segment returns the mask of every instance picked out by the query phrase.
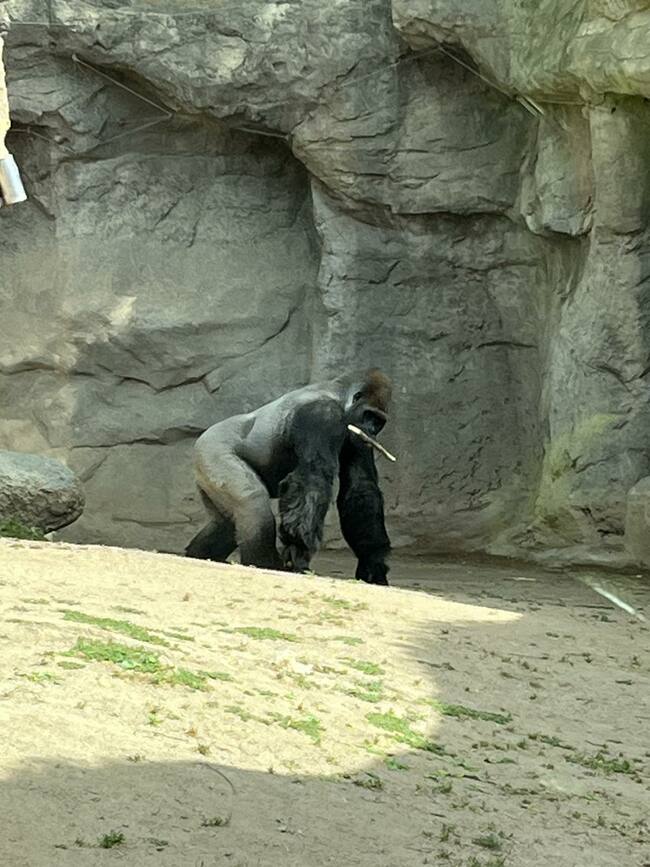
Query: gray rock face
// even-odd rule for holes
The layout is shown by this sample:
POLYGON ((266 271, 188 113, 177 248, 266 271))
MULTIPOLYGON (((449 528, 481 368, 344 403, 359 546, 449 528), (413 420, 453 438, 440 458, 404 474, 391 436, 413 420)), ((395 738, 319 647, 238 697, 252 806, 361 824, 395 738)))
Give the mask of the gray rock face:
POLYGON ((0 455, 0 523, 6 521, 16 521, 27 527, 35 527, 47 533, 69 525, 81 515, 84 505, 84 495, 78 479, 68 468, 59 461, 48 457, 1 450, 0 455))
MULTIPOLYGON (((629 489, 650 471, 648 376, 650 361, 650 191, 650 65, 649 14, 640 0, 497 2, 493 0, 349 0, 337 2, 199 4, 191 11, 171 3, 55 3, 51 29, 44 3, 14 0, 7 4, 14 23, 6 49, 14 131, 11 144, 29 188, 30 201, 0 215, 0 447, 60 454, 84 482, 88 501, 83 516, 62 535, 69 539, 181 550, 203 518, 191 475, 191 443, 210 424, 347 365, 379 364, 395 379, 395 408, 385 439, 400 461, 381 465, 393 542, 436 551, 482 551, 576 561, 629 562, 623 543, 629 489)), ((339 537, 334 518, 327 539, 339 537)))
POLYGON ((588 3, 573 3, 567 0, 419 0, 392 0, 394 23, 409 43, 420 49, 436 40, 462 48, 480 66, 481 70, 505 89, 540 99, 587 99, 609 92, 632 95, 650 96, 650 47, 647 36, 650 25, 650 15, 645 0, 594 0, 588 3))

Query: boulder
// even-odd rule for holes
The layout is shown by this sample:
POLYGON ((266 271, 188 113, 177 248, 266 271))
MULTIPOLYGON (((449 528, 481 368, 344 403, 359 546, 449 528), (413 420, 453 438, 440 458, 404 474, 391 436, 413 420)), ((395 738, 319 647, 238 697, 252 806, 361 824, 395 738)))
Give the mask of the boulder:
POLYGON ((84 494, 79 480, 64 464, 50 457, 2 450, 0 454, 0 523, 14 522, 27 527, 34 527, 46 533, 69 525, 81 515, 84 505, 84 494))

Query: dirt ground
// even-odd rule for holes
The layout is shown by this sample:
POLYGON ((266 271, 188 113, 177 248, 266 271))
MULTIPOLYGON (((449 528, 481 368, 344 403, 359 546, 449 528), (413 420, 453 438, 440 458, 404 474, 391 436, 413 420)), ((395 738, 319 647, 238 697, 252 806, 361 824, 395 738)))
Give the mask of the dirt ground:
MULTIPOLYGON (((650 625, 625 614, 570 577, 488 564, 397 562, 392 571, 397 587, 383 589, 335 579, 283 575, 121 549, 0 541, 0 732, 0 866, 17 867, 124 864, 135 867, 276 867, 458 865, 465 867, 641 867, 650 863, 650 625)), ((647 588, 631 581, 629 591, 650 618, 647 588)), ((345 574, 348 561, 323 557, 319 568, 345 574)))

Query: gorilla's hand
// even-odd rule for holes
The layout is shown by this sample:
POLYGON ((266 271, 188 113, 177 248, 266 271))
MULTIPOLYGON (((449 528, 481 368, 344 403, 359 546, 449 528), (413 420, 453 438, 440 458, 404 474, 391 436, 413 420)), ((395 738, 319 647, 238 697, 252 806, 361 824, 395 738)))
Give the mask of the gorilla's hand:
POLYGON ((285 567, 295 572, 308 572, 310 562, 321 544, 324 523, 332 497, 332 491, 338 464, 338 454, 345 436, 342 407, 332 399, 327 398, 300 405, 293 414, 287 436, 296 458, 296 466, 280 483, 278 488, 279 534, 285 567))
POLYGON ((390 553, 390 542, 385 528, 383 498, 379 485, 373 450, 356 438, 347 438, 340 456, 340 480, 337 504, 343 536, 357 558, 358 562, 356 577, 368 583, 387 585, 388 568, 385 561, 390 553))
POLYGON ((311 557, 310 553, 305 547, 298 545, 289 545, 282 548, 280 553, 283 563, 284 568, 288 571, 299 573, 305 573, 310 571, 310 565, 311 557))

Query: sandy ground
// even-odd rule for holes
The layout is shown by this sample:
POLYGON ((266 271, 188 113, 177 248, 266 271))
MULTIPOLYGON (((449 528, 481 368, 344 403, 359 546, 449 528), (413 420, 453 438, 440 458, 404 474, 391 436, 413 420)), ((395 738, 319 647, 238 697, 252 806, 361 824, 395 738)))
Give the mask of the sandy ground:
MULTIPOLYGON (((0 866, 9 867, 116 864, 173 867, 320 867, 324 865, 518 867, 531 865, 622 867, 650 866, 650 630, 567 577, 465 564, 401 564, 392 571, 398 585, 421 585, 427 592, 369 587, 348 581, 283 575, 119 549, 0 541, 0 732, 0 866)), ((322 560, 321 568, 345 573, 348 564, 322 560)))

